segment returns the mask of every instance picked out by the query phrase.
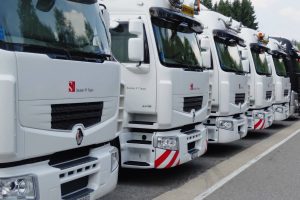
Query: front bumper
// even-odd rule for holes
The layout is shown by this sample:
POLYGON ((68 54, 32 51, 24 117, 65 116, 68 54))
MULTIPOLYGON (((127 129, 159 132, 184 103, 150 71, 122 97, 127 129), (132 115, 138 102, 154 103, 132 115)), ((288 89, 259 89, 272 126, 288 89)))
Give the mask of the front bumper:
POLYGON ((190 161, 203 155, 207 150, 207 129, 203 124, 196 126, 195 129, 186 132, 182 132, 179 130, 175 130, 164 132, 158 132, 151 134, 139 133, 135 132, 123 133, 120 135, 121 147, 121 157, 122 167, 127 168, 154 169, 166 169, 174 167, 190 161), (158 137, 173 137, 178 138, 178 150, 174 151, 166 149, 157 148, 154 144, 157 138, 158 137), (148 144, 140 142, 136 143, 131 142, 132 140, 137 138, 142 135, 153 139, 148 144))
POLYGON ((290 103, 290 112, 289 110, 290 116, 291 116, 295 117, 299 115, 300 113, 300 107, 298 99, 299 99, 298 95, 299 94, 293 91, 292 92, 290 103))
POLYGON ((289 111, 290 107, 289 108, 289 103, 285 103, 287 104, 273 105, 274 117, 274 121, 282 121, 287 119, 290 115, 289 111))
POLYGON ((255 110, 249 111, 247 112, 248 122, 248 129, 251 130, 260 130, 265 129, 269 127, 273 124, 274 118, 274 113, 272 107, 269 108, 265 110, 264 109, 260 110, 255 110), (264 116, 263 118, 256 117, 260 114, 264 116))
POLYGON ((112 191, 116 187, 118 176, 118 167, 111 173, 111 156, 110 152, 115 148, 108 145, 91 150, 89 157, 90 158, 89 162, 78 162, 74 161, 73 165, 69 165, 65 163, 59 164, 54 166, 50 166, 48 161, 25 165, 9 168, 1 169, 0 173, 0 177, 4 178, 27 175, 32 175, 36 178, 38 198, 36 199, 43 200, 70 199, 74 199, 74 200, 88 196, 92 199, 97 199, 112 191), (76 191, 72 191, 71 193, 65 193, 64 187, 68 183, 80 184, 75 182, 87 176, 87 182, 85 186, 76 191))
POLYGON ((248 128, 247 121, 247 117, 243 114, 242 113, 239 117, 235 117, 231 116, 227 117, 223 117, 211 118, 206 121, 211 123, 207 124, 208 130, 208 138, 209 143, 227 143, 235 141, 240 139, 246 136, 247 134, 247 126, 248 128), (217 122, 222 120, 227 121, 234 123, 233 124, 233 128, 232 130, 228 130, 220 128, 217 127, 217 122))

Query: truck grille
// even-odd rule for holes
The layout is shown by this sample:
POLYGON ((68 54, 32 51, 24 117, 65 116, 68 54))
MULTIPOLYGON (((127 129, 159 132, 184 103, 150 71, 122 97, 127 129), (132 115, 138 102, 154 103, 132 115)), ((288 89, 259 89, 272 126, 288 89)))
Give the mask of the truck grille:
POLYGON ((235 96, 235 103, 236 105, 243 104, 245 101, 245 93, 237 93, 235 96))
POLYGON ((194 109, 196 111, 200 110, 202 107, 203 100, 203 96, 198 96, 194 97, 184 97, 184 101, 183 110, 185 112, 190 112, 194 109))
POLYGON ((65 104, 61 104, 51 105, 51 128, 54 129, 67 130, 71 130, 75 124, 83 124, 86 128, 101 122, 102 113, 103 109, 103 102, 93 102, 91 103, 87 103, 65 104))
POLYGON ((289 90, 284 90, 284 96, 288 96, 289 92, 289 90))
POLYGON ((266 94, 266 98, 267 100, 272 98, 272 91, 267 91, 266 94))

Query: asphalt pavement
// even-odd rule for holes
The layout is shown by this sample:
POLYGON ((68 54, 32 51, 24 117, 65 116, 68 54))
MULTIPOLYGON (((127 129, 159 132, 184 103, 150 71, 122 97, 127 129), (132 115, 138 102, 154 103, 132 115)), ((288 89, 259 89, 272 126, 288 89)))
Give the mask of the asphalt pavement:
POLYGON ((240 174, 210 195, 205 200, 300 200, 300 133, 281 146, 240 174))
MULTIPOLYGON (((254 132, 249 132, 247 136, 243 139, 229 144, 210 144, 208 148, 208 152, 203 156, 190 162, 172 169, 164 170, 148 170, 126 169, 121 169, 119 177, 119 182, 117 188, 113 192, 102 198, 104 200, 138 200, 142 199, 144 200, 156 198, 168 191, 173 190, 183 185, 198 176, 204 173, 215 166, 246 150, 254 145, 275 135, 282 130, 289 127, 291 125, 300 121, 299 119, 289 119, 289 120, 278 122, 269 128, 265 130, 254 132)), ((220 199, 226 199, 221 196, 214 196, 214 192, 207 200, 220 199)), ((237 199, 241 199, 241 195, 237 195, 237 199)), ((234 199, 229 195, 227 199, 234 199)), ((247 187, 245 183, 245 191, 247 187)))

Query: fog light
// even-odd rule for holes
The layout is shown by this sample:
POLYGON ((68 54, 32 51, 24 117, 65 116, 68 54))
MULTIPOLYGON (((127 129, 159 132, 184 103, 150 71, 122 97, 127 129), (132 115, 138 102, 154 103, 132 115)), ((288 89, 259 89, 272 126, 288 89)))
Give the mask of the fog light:
POLYGON ((110 151, 111 155, 111 172, 115 171, 118 167, 119 165, 119 153, 117 148, 114 148, 114 149, 110 151))
POLYGON ((7 178, 0 178, 0 199, 7 200, 15 200, 20 199, 29 200, 33 200, 37 199, 37 192, 36 179, 32 176, 19 176, 21 177, 7 178))
POLYGON ((158 138, 157 136, 156 147, 159 148, 169 150, 170 150, 174 151, 179 150, 179 141, 177 137, 163 137, 159 136, 158 138))
POLYGON ((218 124, 218 128, 228 130, 233 131, 234 127, 233 126, 233 122, 231 121, 224 120, 220 120, 218 124))

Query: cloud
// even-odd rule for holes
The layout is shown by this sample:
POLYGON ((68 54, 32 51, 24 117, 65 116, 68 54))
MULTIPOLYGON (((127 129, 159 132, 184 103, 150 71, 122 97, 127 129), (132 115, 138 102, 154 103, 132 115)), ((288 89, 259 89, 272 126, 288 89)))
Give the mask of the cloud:
POLYGON ((281 9, 279 12, 280 15, 284 17, 288 17, 291 20, 299 21, 300 17, 300 10, 297 9, 292 7, 288 7, 281 9))

